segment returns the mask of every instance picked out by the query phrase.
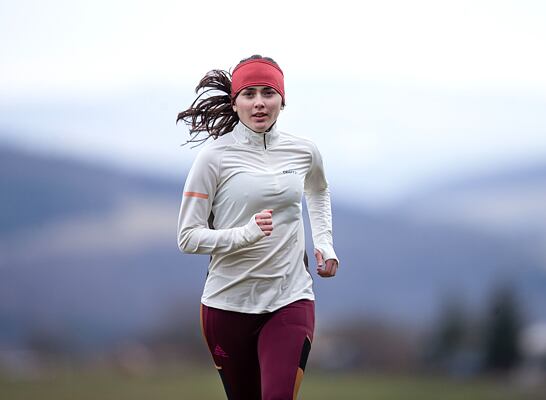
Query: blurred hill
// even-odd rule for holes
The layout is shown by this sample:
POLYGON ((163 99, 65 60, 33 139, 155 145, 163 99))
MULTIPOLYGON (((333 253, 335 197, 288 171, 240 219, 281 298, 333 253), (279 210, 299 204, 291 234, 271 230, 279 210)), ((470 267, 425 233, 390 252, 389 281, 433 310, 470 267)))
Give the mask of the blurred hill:
MULTIPOLYGON (((4 146, 0 153, 0 346, 23 346, 35 337, 64 337, 63 345, 77 349, 102 347, 123 339, 159 329, 176 319, 192 321, 197 326, 199 298, 205 277, 208 258, 181 254, 176 245, 176 226, 180 194, 183 183, 129 173, 77 161, 44 156, 4 146)), ((341 267, 336 279, 321 280, 314 272, 319 326, 341 320, 374 319, 419 328, 430 325, 447 298, 458 298, 470 310, 481 311, 488 296, 497 286, 509 283, 516 288, 521 307, 528 321, 546 320, 546 260, 543 243, 546 236, 546 166, 482 177, 474 181, 460 182, 418 194, 390 210, 372 211, 348 205, 333 195, 334 234, 341 267)))

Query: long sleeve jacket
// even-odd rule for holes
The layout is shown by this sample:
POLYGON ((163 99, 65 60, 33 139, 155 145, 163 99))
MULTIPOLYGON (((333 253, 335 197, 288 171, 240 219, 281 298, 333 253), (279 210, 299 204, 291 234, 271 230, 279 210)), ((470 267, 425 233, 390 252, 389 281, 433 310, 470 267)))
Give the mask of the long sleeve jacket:
POLYGON ((233 131, 206 145, 197 156, 186 180, 181 205, 178 224, 178 245, 181 250, 188 253, 208 254, 212 256, 201 301, 205 305, 226 310, 249 313, 270 312, 299 299, 314 299, 311 276, 304 262, 305 247, 302 214, 302 198, 305 193, 310 218, 314 247, 323 254, 324 259, 338 259, 333 248, 330 197, 320 153, 312 141, 278 131, 275 125, 268 133, 256 133, 240 122, 233 131), (266 237, 255 221, 255 215, 265 209, 272 209, 273 233, 266 237))

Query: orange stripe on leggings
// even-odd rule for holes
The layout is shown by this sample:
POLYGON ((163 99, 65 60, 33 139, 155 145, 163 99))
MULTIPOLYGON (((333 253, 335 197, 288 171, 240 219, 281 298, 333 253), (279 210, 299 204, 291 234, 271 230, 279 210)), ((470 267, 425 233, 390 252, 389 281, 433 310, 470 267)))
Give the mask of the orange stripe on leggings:
POLYGON ((300 358, 300 362, 296 374, 294 389, 293 396, 293 400, 297 399, 298 392, 304 376, 304 371, 311 346, 311 338, 307 335, 305 339, 300 358))
POLYGON ((187 197, 193 197, 205 199, 208 199, 208 194, 201 193, 195 192, 184 192, 184 194, 183 195, 187 197))
POLYGON ((299 390, 300 386, 304 376, 304 372, 303 369, 298 367, 296 377, 293 395, 293 400, 296 400, 299 390))

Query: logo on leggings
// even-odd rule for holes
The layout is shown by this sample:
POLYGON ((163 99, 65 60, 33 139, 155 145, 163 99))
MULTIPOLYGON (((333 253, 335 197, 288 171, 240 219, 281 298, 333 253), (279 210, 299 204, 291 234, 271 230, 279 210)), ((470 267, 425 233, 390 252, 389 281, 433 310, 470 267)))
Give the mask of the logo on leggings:
POLYGON ((229 358, 229 355, 218 345, 217 344, 214 350, 214 355, 219 356, 225 358, 229 358))

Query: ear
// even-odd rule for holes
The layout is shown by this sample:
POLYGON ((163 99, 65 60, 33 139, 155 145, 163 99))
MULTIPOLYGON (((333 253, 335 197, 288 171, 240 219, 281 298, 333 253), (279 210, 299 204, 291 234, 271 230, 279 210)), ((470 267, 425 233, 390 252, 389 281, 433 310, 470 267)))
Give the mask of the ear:
POLYGON ((232 107, 233 111, 236 112, 237 112, 237 108, 235 104, 233 104, 232 107))

